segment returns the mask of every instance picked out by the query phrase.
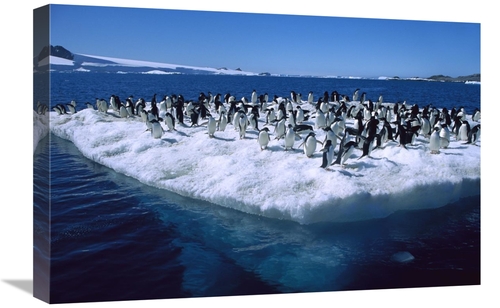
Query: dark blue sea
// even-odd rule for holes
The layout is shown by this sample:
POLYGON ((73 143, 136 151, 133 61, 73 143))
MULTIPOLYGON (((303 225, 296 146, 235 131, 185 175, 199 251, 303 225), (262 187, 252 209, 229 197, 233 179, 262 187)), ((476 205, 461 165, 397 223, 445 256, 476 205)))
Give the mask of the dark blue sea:
MULTIPOLYGON (((271 219, 245 213, 151 187, 85 158, 71 142, 49 134, 38 146, 34 154, 34 263, 47 265, 34 269, 34 277, 50 278, 50 302, 55 303, 223 296, 444 286, 477 285, 481 283, 480 244, 480 196, 473 196, 437 209, 395 212, 387 218, 345 223, 321 223, 304 225, 291 221, 271 219)), ((154 94, 162 95, 181 94, 187 99, 197 99, 200 92, 218 93, 250 98, 253 88, 259 93, 289 97, 291 90, 301 94, 304 101, 311 90, 318 99, 325 91, 351 95, 357 87, 375 102, 382 93, 384 101, 452 108, 463 106, 470 115, 480 105, 480 85, 420 81, 238 76, 110 74, 77 73, 50 73, 50 106, 75 100, 82 106, 99 98, 109 99, 112 94, 125 98, 130 95, 150 101, 154 94)))

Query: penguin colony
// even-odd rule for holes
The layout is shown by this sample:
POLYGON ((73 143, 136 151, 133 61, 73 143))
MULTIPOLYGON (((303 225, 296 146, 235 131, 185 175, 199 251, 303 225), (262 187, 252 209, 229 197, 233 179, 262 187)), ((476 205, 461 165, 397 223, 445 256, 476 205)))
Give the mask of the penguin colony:
MULTIPOLYGON (((166 132, 176 132, 176 124, 188 127, 206 126, 209 138, 216 138, 217 132, 225 131, 231 125, 238 139, 247 139, 247 131, 252 130, 258 132, 256 145, 261 151, 268 150, 271 143, 279 143, 284 151, 302 151, 306 157, 313 158, 319 152, 322 159, 318 166, 322 168, 328 168, 334 165, 345 167, 348 160, 369 158, 372 151, 390 146, 402 147, 408 150, 422 147, 416 143, 423 143, 426 150, 431 154, 438 154, 446 150, 452 138, 466 145, 476 145, 480 137, 480 110, 476 108, 469 116, 464 108, 439 109, 430 104, 421 108, 416 104, 408 106, 406 102, 386 103, 381 94, 375 102, 367 98, 366 92, 361 93, 357 88, 351 96, 326 91, 316 101, 311 90, 304 101, 301 94, 291 91, 289 97, 282 97, 275 95, 271 100, 267 93, 258 95, 256 90, 251 91, 250 100, 245 97, 238 99, 229 93, 225 94, 200 93, 197 99, 187 100, 180 94, 165 95, 161 100, 157 100, 157 94, 153 95, 151 101, 147 103, 143 98, 135 100, 131 94, 124 102, 116 95, 111 95, 109 99, 96 98, 95 104, 86 103, 84 107, 123 118, 134 118, 145 123, 146 131, 151 131, 151 138, 161 138, 166 132), (318 141, 319 135, 325 137, 318 141), (417 140, 418 135, 425 137, 417 140)), ((74 100, 67 104, 57 104, 51 109, 59 114, 73 114, 77 112, 77 104, 74 100)), ((38 112, 43 114, 47 110, 46 106, 38 105, 38 112)))

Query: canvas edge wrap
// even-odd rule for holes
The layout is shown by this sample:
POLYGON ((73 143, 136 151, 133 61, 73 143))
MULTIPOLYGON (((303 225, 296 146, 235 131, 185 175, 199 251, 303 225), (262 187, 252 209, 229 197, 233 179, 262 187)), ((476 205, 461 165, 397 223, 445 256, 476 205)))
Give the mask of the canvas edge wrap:
MULTIPOLYGON (((37 178, 49 172, 50 165, 48 161, 45 165, 41 166, 38 164, 36 169, 33 165, 33 184, 43 188, 43 194, 34 194, 33 197, 34 204, 33 213, 33 296, 38 299, 50 303, 50 266, 51 262, 50 255, 50 177, 49 180, 49 185, 40 186, 41 183, 37 183, 37 178)), ((50 70, 48 65, 42 69, 38 67, 38 56, 44 47, 50 46, 50 5, 46 5, 33 10, 33 107, 36 112, 38 102, 50 106, 49 85, 50 80, 49 75, 50 70)))

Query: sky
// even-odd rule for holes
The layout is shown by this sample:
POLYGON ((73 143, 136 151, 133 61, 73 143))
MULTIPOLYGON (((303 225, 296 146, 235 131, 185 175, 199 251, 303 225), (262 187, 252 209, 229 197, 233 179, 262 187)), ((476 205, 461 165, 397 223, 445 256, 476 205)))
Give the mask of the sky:
POLYGON ((250 13, 192 10, 113 7, 82 5, 54 5, 51 9, 51 45, 60 45, 74 53, 114 57, 128 59, 217 68, 224 67, 260 73, 334 76, 379 77, 428 77, 439 74, 455 77, 480 73, 480 22, 453 22, 299 15, 293 14, 250 13))

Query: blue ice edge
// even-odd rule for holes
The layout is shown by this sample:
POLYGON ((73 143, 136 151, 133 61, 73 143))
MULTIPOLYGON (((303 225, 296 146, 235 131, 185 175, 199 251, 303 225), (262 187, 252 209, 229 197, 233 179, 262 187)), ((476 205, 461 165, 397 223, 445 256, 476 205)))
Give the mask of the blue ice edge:
MULTIPOLYGON (((349 222, 384 218, 398 211, 405 210, 414 210, 439 208, 458 201, 463 198, 480 195, 480 179, 470 179, 466 178, 458 183, 447 182, 446 183, 418 185, 411 190, 393 194, 385 194, 373 195, 367 192, 363 192, 344 198, 339 198, 320 203, 313 207, 303 208, 302 217, 292 216, 290 213, 281 211, 276 208, 260 211, 255 207, 240 204, 239 209, 245 212, 271 218, 298 221, 301 224, 311 224, 321 222, 349 222)), ((230 201, 226 199, 225 206, 234 208, 238 201, 234 200, 230 201), (233 206, 229 206, 232 202, 233 206)))

